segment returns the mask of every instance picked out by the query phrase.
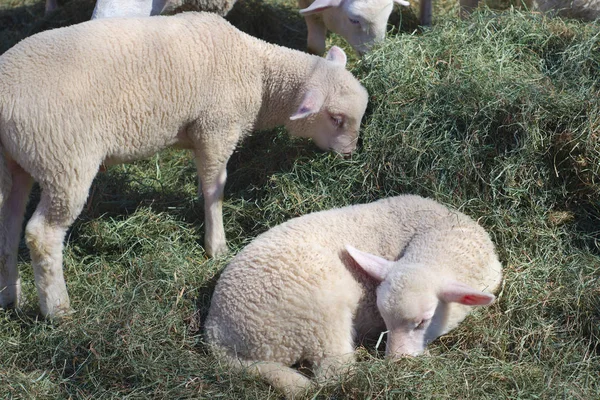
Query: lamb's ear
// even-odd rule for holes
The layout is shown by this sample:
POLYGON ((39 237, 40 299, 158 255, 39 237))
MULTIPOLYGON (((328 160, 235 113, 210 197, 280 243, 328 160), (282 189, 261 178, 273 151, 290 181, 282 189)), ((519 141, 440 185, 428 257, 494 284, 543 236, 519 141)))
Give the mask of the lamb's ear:
POLYGON ((395 3, 402 6, 406 6, 406 7, 410 6, 410 3, 408 1, 402 0, 393 0, 394 2, 395 3))
POLYGON ((319 112, 324 103, 325 97, 320 91, 312 89, 306 92, 302 101, 296 112, 290 117, 290 120, 295 120, 299 119, 304 118, 312 114, 319 112))
POLYGON ((446 284, 439 295, 439 298, 445 302, 454 302, 470 306, 482 306, 491 304, 495 300, 495 296, 490 293, 485 293, 475 289, 465 284, 453 281, 446 284))
POLYGON ((308 15, 321 12, 329 8, 336 7, 340 5, 342 0, 315 0, 310 6, 299 11, 303 15, 308 15))
POLYGON ((369 253, 363 252, 349 245, 345 245, 346 249, 349 254, 360 267, 370 276, 380 282, 383 281, 393 266, 394 262, 374 255, 369 253))
POLYGON ((327 61, 330 61, 336 64, 338 64, 344 67, 345 67, 347 61, 347 57, 345 53, 340 47, 336 46, 332 46, 328 52, 325 57, 327 61))

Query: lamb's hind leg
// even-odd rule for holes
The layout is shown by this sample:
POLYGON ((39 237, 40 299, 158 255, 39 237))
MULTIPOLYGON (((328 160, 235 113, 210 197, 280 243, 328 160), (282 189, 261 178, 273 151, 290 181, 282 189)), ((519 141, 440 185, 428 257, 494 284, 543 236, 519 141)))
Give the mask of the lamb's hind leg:
POLYGON ((30 175, 12 160, 7 160, 0 152, 0 208, 0 308, 15 308, 19 306, 20 296, 20 281, 17 266, 18 245, 20 238, 22 224, 27 201, 33 181, 30 175))
POLYGON ((94 168, 83 169, 69 176, 72 180, 59 189, 55 186, 46 186, 42 184, 42 193, 40 202, 26 228, 26 241, 31 253, 32 264, 34 272, 35 282, 39 297, 40 311, 46 317, 60 316, 70 311, 70 304, 63 273, 63 243, 67 230, 79 214, 84 206, 95 172, 94 168))
POLYGON ((236 146, 240 133, 240 128, 233 128, 228 132, 219 136, 206 135, 199 140, 195 148, 195 159, 200 183, 199 190, 202 194, 204 199, 205 223, 205 249, 208 255, 216 256, 227 252, 226 238, 224 229, 222 211, 223 195, 227 175, 226 170, 227 163, 236 146))

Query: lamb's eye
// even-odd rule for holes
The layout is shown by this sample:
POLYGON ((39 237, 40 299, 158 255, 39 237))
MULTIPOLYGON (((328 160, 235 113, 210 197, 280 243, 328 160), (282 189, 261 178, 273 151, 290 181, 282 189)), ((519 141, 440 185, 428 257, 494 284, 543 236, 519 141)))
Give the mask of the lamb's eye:
POLYGON ((330 115, 331 120, 333 124, 337 127, 339 127, 341 126, 343 121, 341 116, 334 115, 330 115))
POLYGON ((349 18, 349 21, 353 24, 357 25, 360 24, 360 21, 355 19, 349 18))
POLYGON ((430 320, 425 319, 423 320, 421 320, 415 328, 415 330, 425 329, 427 322, 430 320))

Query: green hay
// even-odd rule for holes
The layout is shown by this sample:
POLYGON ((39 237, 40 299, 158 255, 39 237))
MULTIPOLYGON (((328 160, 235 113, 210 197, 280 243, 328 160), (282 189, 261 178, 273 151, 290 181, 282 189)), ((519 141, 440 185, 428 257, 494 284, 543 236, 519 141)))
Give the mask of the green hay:
MULTIPOLYGON (((228 260, 262 231, 293 217, 328 208, 365 202, 400 193, 418 193, 457 208, 478 220, 492 234, 505 269, 505 280, 496 303, 471 315, 459 328, 429 345, 430 355, 391 363, 371 348, 359 348, 357 373, 317 390, 316 398, 384 399, 391 398, 597 398, 600 391, 600 286, 599 229, 600 39, 598 23, 584 24, 516 12, 479 12, 467 21, 457 21, 453 3, 445 2, 449 17, 438 11, 436 25, 418 34, 402 29, 363 60, 352 59, 353 70, 371 93, 358 151, 349 159, 318 151, 310 141, 290 138, 283 129, 256 133, 243 142, 230 161, 223 213, 231 254, 210 260, 203 252, 203 211, 196 197, 195 167, 188 153, 170 150, 144 161, 113 167, 97 177, 90 201, 71 230, 65 250, 65 274, 76 314, 58 325, 39 319, 31 269, 25 246, 21 246, 21 268, 26 302, 23 310, 0 313, 0 394, 7 398, 212 398, 277 399, 281 396, 262 381, 219 365, 207 352, 201 338, 201 319, 206 313, 215 282, 228 260)), ((91 12, 92 3, 67 2, 58 13, 42 19, 43 3, 23 6, 1 0, 0 19, 0 43, 4 51, 19 39, 42 29, 79 20, 81 7, 91 12)), ((301 48, 306 35, 291 3, 248 3, 239 5, 253 10, 230 18, 248 31, 275 42, 301 48), (285 21, 281 26, 258 23, 262 18, 285 21)), ((349 47, 334 35, 328 41, 349 47)))

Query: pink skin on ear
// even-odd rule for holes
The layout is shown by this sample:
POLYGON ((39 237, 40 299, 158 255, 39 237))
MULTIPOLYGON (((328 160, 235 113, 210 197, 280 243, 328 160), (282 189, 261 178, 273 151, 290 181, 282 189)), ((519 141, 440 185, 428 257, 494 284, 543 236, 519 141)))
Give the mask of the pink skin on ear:
POLYGON ((447 284, 440 295, 440 299, 448 303, 453 302, 470 306, 483 306, 491 304, 495 300, 495 296, 492 294, 479 291, 467 285, 457 282, 452 282, 447 284))
POLYGON ((384 280, 395 263, 393 262, 369 253, 363 252, 349 245, 345 246, 349 254, 360 267, 371 277, 380 282, 384 280))
POLYGON ((341 0, 315 0, 310 6, 306 8, 299 11, 302 15, 308 15, 318 13, 323 11, 329 8, 337 7, 341 4, 341 0))
POLYGON ((304 118, 312 114, 319 112, 324 102, 324 95, 316 90, 309 90, 305 95, 298 109, 290 118, 290 120, 295 120, 299 119, 304 118))
POLYGON ((327 60, 345 67, 347 61, 347 57, 344 51, 340 48, 336 46, 332 46, 325 57, 326 61, 327 60))

